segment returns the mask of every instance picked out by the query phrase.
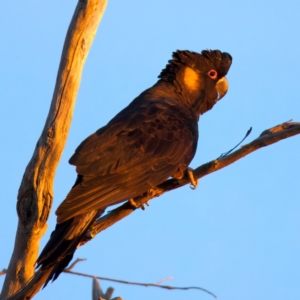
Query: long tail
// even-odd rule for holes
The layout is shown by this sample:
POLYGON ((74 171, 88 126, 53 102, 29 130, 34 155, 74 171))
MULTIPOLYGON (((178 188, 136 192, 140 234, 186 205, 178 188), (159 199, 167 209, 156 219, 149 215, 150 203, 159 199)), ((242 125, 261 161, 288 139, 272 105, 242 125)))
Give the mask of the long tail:
POLYGON ((54 281, 67 266, 72 259, 77 247, 84 236, 88 229, 98 216, 99 217, 104 211, 93 211, 86 214, 80 215, 70 219, 60 224, 57 224, 55 229, 52 233, 50 238, 37 260, 37 264, 36 268, 41 267, 41 271, 45 270, 51 267, 53 268, 44 285, 44 288, 50 280, 54 281))

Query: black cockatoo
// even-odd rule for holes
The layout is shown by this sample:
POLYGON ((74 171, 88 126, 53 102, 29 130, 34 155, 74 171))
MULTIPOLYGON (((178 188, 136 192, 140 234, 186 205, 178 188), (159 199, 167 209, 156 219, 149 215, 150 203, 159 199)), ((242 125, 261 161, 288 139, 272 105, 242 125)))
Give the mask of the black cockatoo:
POLYGON ((188 167, 196 152, 198 137, 198 122, 200 115, 211 109, 227 92, 228 86, 225 76, 229 70, 232 60, 230 54, 218 50, 212 51, 205 50, 200 53, 185 51, 176 51, 167 65, 158 76, 159 80, 150 88, 144 91, 106 125, 95 132, 81 143, 70 160, 70 164, 75 165, 78 174, 76 182, 56 211, 57 219, 57 225, 50 238, 37 260, 37 267, 41 267, 41 271, 52 268, 46 283, 51 279, 55 280, 71 260, 76 249, 89 227, 104 211, 107 207, 133 198, 150 190, 170 177, 181 178, 188 167))

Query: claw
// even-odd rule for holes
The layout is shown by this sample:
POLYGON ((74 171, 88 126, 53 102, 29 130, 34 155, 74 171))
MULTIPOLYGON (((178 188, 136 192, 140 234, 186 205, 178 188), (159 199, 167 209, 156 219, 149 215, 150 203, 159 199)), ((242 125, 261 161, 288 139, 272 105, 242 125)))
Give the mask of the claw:
POLYGON ((138 206, 134 200, 135 199, 131 198, 128 200, 130 204, 133 208, 138 208, 138 206))
POLYGON ((149 206, 149 204, 147 200, 145 203, 138 206, 136 202, 135 202, 133 198, 131 198, 128 200, 130 204, 133 208, 142 208, 140 209, 145 210, 145 208, 144 204, 147 204, 145 205, 149 206))
POLYGON ((193 169, 189 167, 188 166, 187 171, 188 175, 191 183, 190 188, 194 190, 197 188, 198 183, 198 179, 195 179, 193 173, 193 169))
POLYGON ((147 200, 146 202, 141 205, 140 208, 143 210, 147 209, 145 207, 146 204, 149 208, 149 204, 147 200))

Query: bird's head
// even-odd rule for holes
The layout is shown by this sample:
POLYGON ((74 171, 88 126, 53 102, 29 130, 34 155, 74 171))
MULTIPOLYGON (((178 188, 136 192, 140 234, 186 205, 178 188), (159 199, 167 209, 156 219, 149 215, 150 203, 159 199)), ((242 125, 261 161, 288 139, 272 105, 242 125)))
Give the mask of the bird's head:
POLYGON ((217 101, 219 101, 226 93, 228 89, 228 83, 225 77, 232 63, 232 58, 230 54, 216 50, 205 50, 200 53, 178 50, 173 53, 173 59, 169 61, 169 63, 159 76, 162 80, 172 83, 175 87, 178 94, 180 94, 181 99, 186 105, 190 107, 198 114, 202 114, 211 109, 217 101))

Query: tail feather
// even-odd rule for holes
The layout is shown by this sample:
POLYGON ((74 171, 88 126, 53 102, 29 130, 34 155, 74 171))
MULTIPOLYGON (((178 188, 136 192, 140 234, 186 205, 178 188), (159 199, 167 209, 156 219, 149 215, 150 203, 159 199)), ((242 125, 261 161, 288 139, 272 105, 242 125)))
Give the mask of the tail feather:
POLYGON ((93 222, 102 214, 104 210, 98 211, 97 210, 81 215, 77 216, 66 221, 60 224, 57 224, 55 229, 52 233, 50 238, 37 260, 36 264, 37 264, 36 268, 40 268, 41 271, 51 268, 53 268, 45 283, 44 288, 50 280, 54 281, 67 266, 72 259, 77 247, 87 231, 93 222))

